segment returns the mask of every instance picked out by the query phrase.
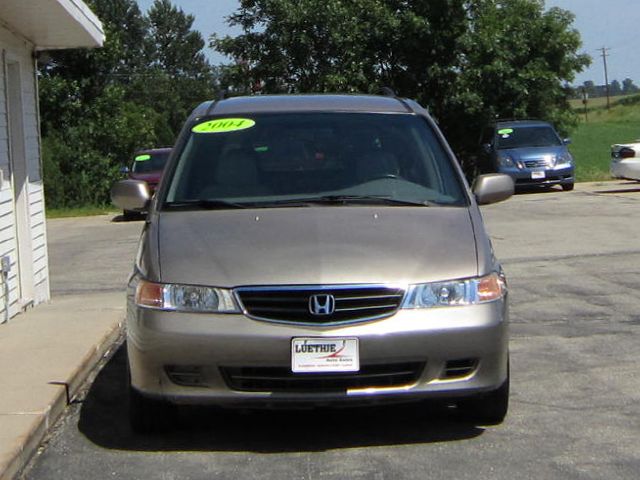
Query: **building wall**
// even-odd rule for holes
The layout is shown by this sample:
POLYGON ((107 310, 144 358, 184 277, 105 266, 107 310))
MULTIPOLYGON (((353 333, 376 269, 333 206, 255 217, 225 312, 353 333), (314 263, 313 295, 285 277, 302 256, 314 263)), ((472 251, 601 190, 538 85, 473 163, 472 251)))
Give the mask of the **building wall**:
MULTIPOLYGON (((3 27, 0 22, 0 166, 2 180, 0 184, 0 258, 8 255, 11 263, 9 278, 9 310, 11 317, 26 308, 49 299, 48 263, 46 241, 46 227, 44 209, 44 195, 41 169, 36 79, 34 73, 33 46, 27 41, 3 27), (10 152, 11 124, 8 108, 10 104, 8 84, 10 64, 14 72, 19 71, 21 89, 23 149, 11 159, 10 152), (27 238, 18 233, 15 191, 14 162, 26 162, 26 180, 24 184, 24 191, 28 223, 25 230, 27 238), (21 289, 19 257, 29 262, 29 270, 33 289, 21 289)), ((0 282, 0 322, 4 313, 5 304, 0 282)))

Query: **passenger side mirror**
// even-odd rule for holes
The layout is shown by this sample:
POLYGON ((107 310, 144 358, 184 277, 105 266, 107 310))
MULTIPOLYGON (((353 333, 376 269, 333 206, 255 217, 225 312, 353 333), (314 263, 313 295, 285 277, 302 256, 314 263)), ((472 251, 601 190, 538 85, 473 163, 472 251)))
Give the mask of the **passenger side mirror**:
POLYGON ((571 139, 570 138, 566 138, 562 140, 564 145, 568 145, 572 143, 571 139))
POLYGON ((116 182, 111 189, 111 199, 113 204, 120 209, 125 210, 142 210, 146 208, 151 198, 146 182, 137 180, 126 179, 116 182))
POLYGON ((486 174, 477 177, 473 187, 473 192, 479 205, 483 205, 495 203, 505 200, 513 195, 515 190, 515 185, 514 181, 509 175, 501 174, 486 174))
POLYGON ((129 167, 125 166, 124 166, 120 168, 120 173, 123 174, 128 174, 130 170, 129 171, 129 167))

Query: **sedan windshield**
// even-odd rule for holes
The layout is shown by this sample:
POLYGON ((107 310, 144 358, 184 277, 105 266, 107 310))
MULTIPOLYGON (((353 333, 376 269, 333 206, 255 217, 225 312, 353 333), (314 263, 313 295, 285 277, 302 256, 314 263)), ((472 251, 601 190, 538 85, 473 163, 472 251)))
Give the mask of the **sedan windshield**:
POLYGON ((498 130, 497 143, 498 149, 507 149, 531 147, 558 146, 563 144, 553 128, 549 126, 531 126, 529 127, 518 127, 502 128, 498 130))
POLYGON ((169 186, 162 208, 218 208, 337 205, 380 205, 397 206, 466 205, 467 200, 458 174, 429 125, 423 118, 408 114, 310 113, 285 113, 201 119, 194 125, 169 181, 169 186))
POLYGON ((158 153, 143 153, 136 155, 132 170, 135 173, 149 173, 151 172, 162 171, 169 156, 169 152, 162 152, 158 153))

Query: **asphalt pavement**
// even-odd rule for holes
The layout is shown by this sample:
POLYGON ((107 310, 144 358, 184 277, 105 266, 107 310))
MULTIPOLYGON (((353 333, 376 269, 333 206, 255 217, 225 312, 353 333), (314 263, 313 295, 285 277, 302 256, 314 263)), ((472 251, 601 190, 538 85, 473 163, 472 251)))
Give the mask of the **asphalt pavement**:
MULTIPOLYGON (((283 412, 231 412, 208 408, 191 408, 181 412, 182 425, 175 432, 153 436, 135 435, 126 422, 125 354, 121 345, 84 363, 102 367, 85 383, 36 451, 33 440, 25 449, 22 457, 36 456, 20 477, 27 479, 147 479, 261 478, 270 479, 514 479, 637 479, 640 466, 640 373, 636 367, 640 349, 640 247, 637 240, 640 236, 640 184, 624 182, 577 185, 575 192, 552 191, 524 193, 500 204, 482 207, 495 249, 508 274, 511 302, 512 393, 510 414, 503 426, 484 428, 462 422, 440 406, 427 404, 347 410, 283 412)), ((141 222, 114 223, 110 217, 48 222, 54 302, 123 293, 141 222)), ((78 324, 68 323, 60 310, 57 338, 64 338, 78 324)), ((53 352, 44 359, 53 364, 53 352)))

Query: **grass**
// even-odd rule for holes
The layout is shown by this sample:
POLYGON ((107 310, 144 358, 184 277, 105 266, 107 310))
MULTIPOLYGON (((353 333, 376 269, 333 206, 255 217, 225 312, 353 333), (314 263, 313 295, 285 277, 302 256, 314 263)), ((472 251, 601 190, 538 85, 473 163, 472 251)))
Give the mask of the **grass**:
POLYGON ((610 160, 610 149, 612 144, 632 142, 640 138, 640 95, 633 98, 626 98, 622 103, 618 102, 608 111, 604 108, 594 110, 589 113, 587 122, 582 118, 581 122, 571 134, 572 142, 570 149, 575 159, 576 167, 576 178, 577 182, 610 180, 609 168, 610 160))
POLYGON ((92 206, 86 206, 88 207, 65 208, 46 208, 46 217, 49 219, 60 218, 77 217, 101 215, 113 215, 120 212, 113 207, 107 206, 100 207, 92 206))
MULTIPOLYGON (((595 97, 588 100, 587 107, 589 111, 594 110, 605 108, 607 102, 606 97, 595 97)), ((584 104, 582 103, 582 99, 572 99, 568 101, 572 108, 580 112, 584 112, 584 104)), ((632 94, 630 95, 622 95, 610 97, 610 103, 612 107, 627 98, 635 96, 637 94, 632 94)))

